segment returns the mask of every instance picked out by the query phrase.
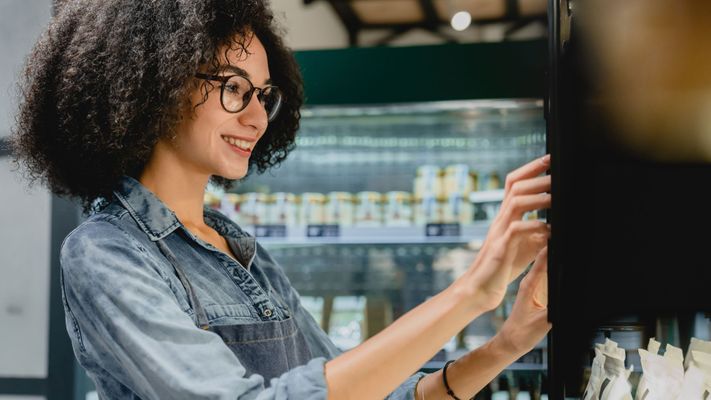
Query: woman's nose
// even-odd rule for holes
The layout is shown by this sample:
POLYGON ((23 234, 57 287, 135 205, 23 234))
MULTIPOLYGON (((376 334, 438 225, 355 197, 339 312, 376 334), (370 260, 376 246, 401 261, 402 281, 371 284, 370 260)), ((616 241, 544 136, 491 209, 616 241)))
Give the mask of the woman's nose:
POLYGON ((268 116, 266 110, 259 100, 258 90, 255 90, 252 95, 248 104, 239 114, 239 120, 245 125, 249 125, 255 127, 259 132, 263 132, 266 128, 268 124, 268 116))

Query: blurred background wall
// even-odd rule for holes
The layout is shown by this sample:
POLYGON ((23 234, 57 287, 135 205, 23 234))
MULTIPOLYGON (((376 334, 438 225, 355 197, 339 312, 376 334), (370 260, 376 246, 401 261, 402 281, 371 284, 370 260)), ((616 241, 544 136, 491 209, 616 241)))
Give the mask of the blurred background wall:
MULTIPOLYGON (((50 201, 51 197, 46 190, 39 188, 30 191, 17 175, 11 171, 11 162, 5 150, 0 150, 0 252, 0 338, 0 383, 11 384, 7 379, 16 377, 41 378, 47 376, 48 350, 50 201)), ((26 54, 51 17, 51 0, 1 0, 0 5, 0 101, 0 138, 8 138, 13 121, 13 113, 16 106, 15 82, 26 54)), ((14 399, 14 397, 0 395, 0 399, 14 399)), ((22 399, 32 399, 36 397, 22 397, 22 399)))

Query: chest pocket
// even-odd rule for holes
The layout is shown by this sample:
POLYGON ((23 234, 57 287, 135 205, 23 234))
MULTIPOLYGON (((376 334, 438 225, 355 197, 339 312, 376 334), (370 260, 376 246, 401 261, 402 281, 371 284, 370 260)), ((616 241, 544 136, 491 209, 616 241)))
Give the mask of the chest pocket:
POLYGON ((210 326, 219 325, 244 324, 256 323, 259 320, 253 308, 246 304, 208 304, 203 307, 210 326))

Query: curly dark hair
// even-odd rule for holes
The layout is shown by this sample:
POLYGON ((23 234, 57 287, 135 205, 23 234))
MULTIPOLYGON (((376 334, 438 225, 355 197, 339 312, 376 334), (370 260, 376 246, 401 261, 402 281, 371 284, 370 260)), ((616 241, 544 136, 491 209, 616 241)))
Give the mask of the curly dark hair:
MULTIPOLYGON (((246 51, 251 32, 259 38, 267 52, 271 78, 282 91, 285 99, 279 114, 270 125, 250 157, 250 173, 255 169, 261 173, 282 162, 293 147, 303 101, 302 77, 293 55, 282 41, 283 31, 277 26, 267 0, 65 0, 45 32, 28 56, 23 79, 19 84, 20 103, 11 143, 16 164, 30 182, 40 181, 57 195, 79 198, 86 212, 96 199, 109 199, 122 174, 137 177, 145 166, 156 143, 161 137, 170 138, 186 107, 191 107, 189 93, 200 85, 204 95, 214 88, 209 82, 191 79, 200 66, 215 70, 220 66, 220 49, 246 51)), ((212 181, 229 189, 232 182, 224 178, 213 176, 212 181)))

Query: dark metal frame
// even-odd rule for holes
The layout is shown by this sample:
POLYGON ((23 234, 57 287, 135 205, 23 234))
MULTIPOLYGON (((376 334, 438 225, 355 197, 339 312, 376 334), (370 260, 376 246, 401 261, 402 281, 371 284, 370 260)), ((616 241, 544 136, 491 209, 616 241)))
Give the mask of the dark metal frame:
MULTIPOLYGON (((440 19, 432 0, 417 0, 425 18, 421 22, 404 24, 373 24, 362 21, 355 12, 349 0, 326 0, 337 14, 347 31, 350 46, 359 46, 358 35, 361 31, 373 29, 391 29, 390 33, 375 43, 377 45, 386 45, 405 33, 415 29, 422 29, 442 38, 446 43, 456 43, 458 40, 441 31, 441 27, 449 23, 440 19)), ((482 25, 511 22, 514 24, 505 30, 505 38, 509 37, 517 31, 534 22, 548 23, 547 15, 521 17, 517 0, 505 0, 505 14, 500 18, 474 20, 473 24, 482 25)), ((305 5, 311 4, 318 0, 303 0, 305 5)))

